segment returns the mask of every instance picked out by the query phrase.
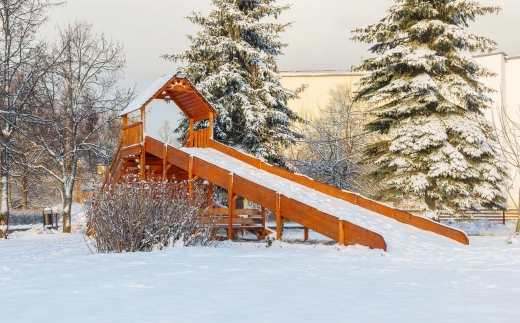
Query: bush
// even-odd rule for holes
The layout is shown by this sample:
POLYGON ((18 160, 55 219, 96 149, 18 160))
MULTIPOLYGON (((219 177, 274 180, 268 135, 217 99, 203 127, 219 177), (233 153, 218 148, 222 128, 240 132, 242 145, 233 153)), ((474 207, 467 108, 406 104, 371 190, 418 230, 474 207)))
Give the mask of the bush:
POLYGON ((179 242, 186 246, 209 246, 215 242, 214 227, 215 219, 208 216, 207 193, 203 185, 192 182, 193 192, 191 198, 189 192, 189 182, 176 183, 160 180, 138 181, 127 179, 121 183, 113 185, 107 185, 98 192, 92 204, 86 208, 87 219, 89 224, 90 239, 98 253, 148 251, 174 245, 179 242))

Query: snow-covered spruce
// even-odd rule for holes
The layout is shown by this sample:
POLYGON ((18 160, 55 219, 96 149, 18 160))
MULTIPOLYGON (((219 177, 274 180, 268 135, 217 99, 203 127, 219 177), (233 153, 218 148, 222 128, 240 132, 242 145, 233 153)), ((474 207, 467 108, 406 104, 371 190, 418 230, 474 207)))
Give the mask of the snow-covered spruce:
POLYGON ((458 210, 471 207, 501 208, 506 203, 505 188, 508 177, 503 159, 495 148, 496 142, 492 127, 483 116, 482 111, 490 106, 493 101, 485 94, 493 91, 477 80, 482 77, 493 76, 492 72, 477 64, 470 52, 487 52, 495 49, 496 43, 484 37, 466 32, 469 22, 482 15, 498 13, 501 8, 480 6, 477 2, 454 0, 396 0, 396 4, 388 10, 388 15, 377 23, 354 30, 354 40, 375 44, 369 50, 378 56, 364 61, 357 69, 370 72, 360 80, 361 89, 356 98, 378 106, 372 110, 374 117, 367 125, 368 129, 383 134, 382 139, 366 150, 366 161, 374 163, 379 167, 369 175, 377 181, 385 184, 386 188, 378 193, 378 198, 401 206, 403 201, 418 201, 421 208, 431 210, 430 214, 457 214, 458 210))
MULTIPOLYGON (((279 41, 279 34, 291 25, 264 21, 268 17, 276 18, 291 6, 275 6, 275 0, 211 0, 215 8, 207 17, 199 13, 193 13, 187 19, 203 28, 195 36, 188 36, 191 43, 189 50, 178 54, 164 55, 166 59, 183 62, 186 66, 179 68, 185 71, 190 79, 219 112, 214 124, 214 136, 216 140, 223 142, 275 164, 284 164, 279 150, 295 142, 301 135, 290 128, 291 123, 299 119, 298 115, 291 111, 287 106, 287 101, 297 97, 297 93, 304 87, 290 91, 281 85, 276 59, 287 45, 279 41)), ((177 130, 185 134, 189 123, 185 120, 177 130)))

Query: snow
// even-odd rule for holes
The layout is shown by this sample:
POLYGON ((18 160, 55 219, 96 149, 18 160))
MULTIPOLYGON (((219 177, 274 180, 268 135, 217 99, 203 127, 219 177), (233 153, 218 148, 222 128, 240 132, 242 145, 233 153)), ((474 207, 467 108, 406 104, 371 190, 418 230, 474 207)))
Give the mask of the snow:
POLYGON ((406 254, 410 248, 421 248, 426 249, 444 245, 455 247, 461 247, 459 243, 439 235, 410 226, 347 202, 327 195, 254 167, 213 149, 203 148, 182 148, 180 149, 193 156, 204 160, 228 171, 286 196, 306 204, 328 214, 335 216, 382 235, 387 244, 387 252, 392 253, 406 254))
POLYGON ((177 73, 173 73, 171 74, 167 74, 159 78, 155 81, 142 92, 140 93, 138 97, 131 102, 120 114, 121 116, 129 113, 139 109, 151 98, 169 82, 177 73))
POLYGON ((513 322, 519 318, 518 297, 520 290, 520 244, 508 244, 505 236, 473 237, 469 246, 443 244, 435 248, 411 247, 406 254, 397 255, 359 246, 341 247, 336 245, 275 243, 267 249, 265 243, 224 243, 216 248, 169 248, 148 253, 91 254, 81 234, 26 234, 13 239, 0 239, 0 292, 2 321, 11 322, 232 322, 513 322))

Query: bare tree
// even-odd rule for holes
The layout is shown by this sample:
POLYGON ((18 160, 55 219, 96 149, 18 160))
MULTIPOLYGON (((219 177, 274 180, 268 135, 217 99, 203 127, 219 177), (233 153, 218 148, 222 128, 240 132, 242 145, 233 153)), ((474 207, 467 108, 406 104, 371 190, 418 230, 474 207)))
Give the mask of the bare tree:
MULTIPOLYGON (((45 172, 54 178, 60 191, 63 205, 63 232, 70 232, 71 228, 70 221, 72 197, 80 161, 90 154, 112 154, 102 141, 107 126, 112 124, 121 108, 127 105, 133 95, 133 91, 121 89, 117 84, 123 73, 125 59, 122 45, 105 38, 103 34, 98 36, 92 33, 90 24, 83 22, 76 22, 59 30, 59 39, 52 49, 51 59, 56 59, 58 62, 46 77, 38 95, 40 107, 31 117, 26 134, 40 158, 32 166, 45 172)), ((118 136, 119 132, 112 135, 118 136)))
POLYGON ((319 108, 317 114, 302 115, 307 120, 300 125, 299 131, 305 135, 304 140, 300 142, 292 152, 292 163, 299 172, 319 181, 338 188, 366 194, 373 193, 374 189, 371 184, 362 180, 362 176, 366 174, 368 166, 359 163, 363 155, 363 151, 374 138, 373 134, 366 133, 363 128, 368 116, 368 109, 365 103, 354 102, 351 84, 342 84, 330 90, 330 99, 325 108, 319 108))
POLYGON ((164 120, 162 125, 159 129, 159 139, 160 139, 164 142, 170 145, 175 145, 177 142, 174 135, 174 129, 172 129, 168 120, 164 120))
POLYGON ((29 108, 34 91, 39 79, 46 71, 46 67, 40 59, 44 44, 36 40, 36 33, 39 27, 48 20, 47 12, 58 4, 46 2, 39 0, 0 0, 0 113, 0 161, 1 181, 0 224, 0 236, 5 235, 4 228, 8 225, 9 207, 8 201, 9 191, 9 164, 12 147, 17 130, 20 115, 29 108))
MULTIPOLYGON (((497 107, 492 115, 495 126, 496 134, 499 139, 498 145, 504 156, 506 161, 515 172, 511 175, 513 180, 520 177, 520 122, 514 120, 514 117, 509 114, 505 106, 497 107)), ((519 187, 518 200, 516 203, 514 197, 511 197, 518 211, 518 218, 514 236, 520 235, 520 189, 519 187)), ((515 119, 520 120, 520 109, 515 119)))

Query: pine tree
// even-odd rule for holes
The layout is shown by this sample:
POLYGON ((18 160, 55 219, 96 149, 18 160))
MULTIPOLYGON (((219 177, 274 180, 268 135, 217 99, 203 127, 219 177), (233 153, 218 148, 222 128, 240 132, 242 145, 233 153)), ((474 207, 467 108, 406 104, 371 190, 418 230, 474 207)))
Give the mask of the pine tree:
POLYGON ((365 60, 357 69, 369 72, 360 82, 361 89, 356 99, 368 102, 377 106, 373 111, 374 118, 366 125, 367 129, 382 134, 380 141, 368 147, 365 153, 365 161, 375 163, 377 169, 370 174, 370 178, 387 186, 375 197, 399 206, 404 201, 414 200, 431 215, 456 214, 462 209, 473 207, 495 208, 505 206, 505 188, 508 177, 503 159, 496 149, 496 138, 493 132, 493 126, 483 117, 483 110, 491 106, 492 100, 486 95, 493 91, 480 82, 479 78, 493 76, 491 71, 477 64, 471 52, 488 52, 496 48, 496 43, 490 39, 470 33, 465 29, 476 17, 500 12, 500 8, 481 6, 477 1, 453 0, 395 0, 396 4, 388 10, 388 15, 377 23, 353 30, 355 40, 374 44, 369 50, 378 56, 365 60))
MULTIPOLYGON (((275 164, 285 166, 279 150, 294 143, 301 135, 290 128, 292 123, 299 120, 299 116, 287 107, 287 100, 297 98, 297 94, 303 87, 294 91, 282 87, 276 59, 287 45, 279 40, 279 34, 291 25, 263 21, 269 17, 277 19, 282 12, 291 6, 275 6, 275 0, 211 0, 215 9, 206 17, 199 13, 193 13, 187 18, 193 23, 201 26, 202 30, 194 36, 187 36, 191 43, 190 49, 182 53, 162 56, 175 62, 182 61, 186 65, 180 68, 214 106, 219 113, 214 123, 214 139, 242 150, 275 164)), ((186 134, 189 122, 185 119, 176 131, 186 134)))

